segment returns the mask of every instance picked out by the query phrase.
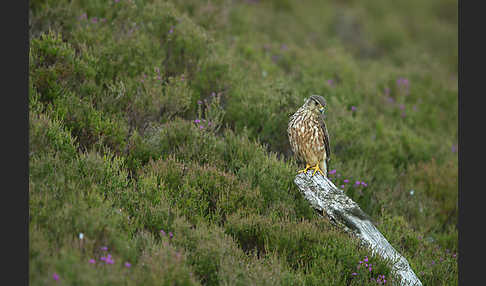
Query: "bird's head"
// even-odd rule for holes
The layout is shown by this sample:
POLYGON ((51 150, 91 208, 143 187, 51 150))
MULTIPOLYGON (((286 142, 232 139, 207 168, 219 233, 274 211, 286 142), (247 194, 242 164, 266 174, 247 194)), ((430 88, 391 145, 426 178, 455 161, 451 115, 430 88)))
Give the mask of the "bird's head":
POLYGON ((304 105, 306 106, 306 108, 312 112, 324 114, 325 111, 327 107, 327 104, 325 100, 322 96, 318 95, 311 95, 306 101, 304 105))

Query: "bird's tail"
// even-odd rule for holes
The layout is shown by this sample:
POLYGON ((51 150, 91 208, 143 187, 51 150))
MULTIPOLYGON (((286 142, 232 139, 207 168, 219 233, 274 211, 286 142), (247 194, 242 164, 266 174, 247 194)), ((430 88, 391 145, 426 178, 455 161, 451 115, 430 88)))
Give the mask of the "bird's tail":
POLYGON ((322 171, 323 172, 325 177, 327 178, 328 176, 328 160, 326 159, 324 160, 322 160, 319 167, 322 171))

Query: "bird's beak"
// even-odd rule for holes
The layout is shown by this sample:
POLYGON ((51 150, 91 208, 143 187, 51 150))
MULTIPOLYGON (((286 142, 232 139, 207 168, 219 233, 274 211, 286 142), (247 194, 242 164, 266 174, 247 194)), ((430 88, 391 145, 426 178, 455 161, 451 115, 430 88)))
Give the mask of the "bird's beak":
POLYGON ((323 107, 322 105, 319 109, 320 113, 324 113, 325 109, 324 105, 323 107))

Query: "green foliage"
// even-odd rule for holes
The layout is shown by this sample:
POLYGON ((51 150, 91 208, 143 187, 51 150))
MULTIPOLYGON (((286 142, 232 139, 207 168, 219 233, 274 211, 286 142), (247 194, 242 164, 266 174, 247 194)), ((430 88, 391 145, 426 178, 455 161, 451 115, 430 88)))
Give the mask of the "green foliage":
POLYGON ((39 114, 32 112, 29 115, 29 144, 30 156, 47 153, 54 154, 58 153, 67 158, 72 158, 76 157, 77 150, 75 141, 69 132, 64 129, 61 122, 57 120, 53 120, 44 114, 39 114))
POLYGON ((331 142, 330 178, 370 215, 389 242, 406 257, 424 285, 457 285, 458 162, 457 157, 457 1, 363 1, 194 1, 130 0, 110 1, 80 0, 70 1, 30 0, 29 103, 29 277, 32 285, 52 284, 56 272, 60 283, 72 285, 376 285, 384 274, 388 284, 395 284, 388 261, 372 256, 368 250, 317 214, 301 195, 292 180, 302 163, 293 159, 286 132, 289 116, 312 94, 322 94, 327 100, 326 122, 331 142), (373 265, 372 271, 356 266, 366 257, 373 265), (109 254, 115 263, 106 263, 109 254))

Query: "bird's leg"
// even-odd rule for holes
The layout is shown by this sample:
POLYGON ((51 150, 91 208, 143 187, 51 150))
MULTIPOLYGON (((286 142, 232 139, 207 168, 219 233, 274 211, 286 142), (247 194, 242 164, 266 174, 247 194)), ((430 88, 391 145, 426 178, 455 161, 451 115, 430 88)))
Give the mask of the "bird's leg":
POLYGON ((306 168, 302 170, 299 170, 298 173, 306 173, 307 171, 311 166, 308 164, 306 164, 306 168))
POLYGON ((324 177, 324 174, 322 170, 320 169, 319 164, 318 162, 312 169, 314 170, 314 171, 312 175, 313 177, 318 170, 324 177))

